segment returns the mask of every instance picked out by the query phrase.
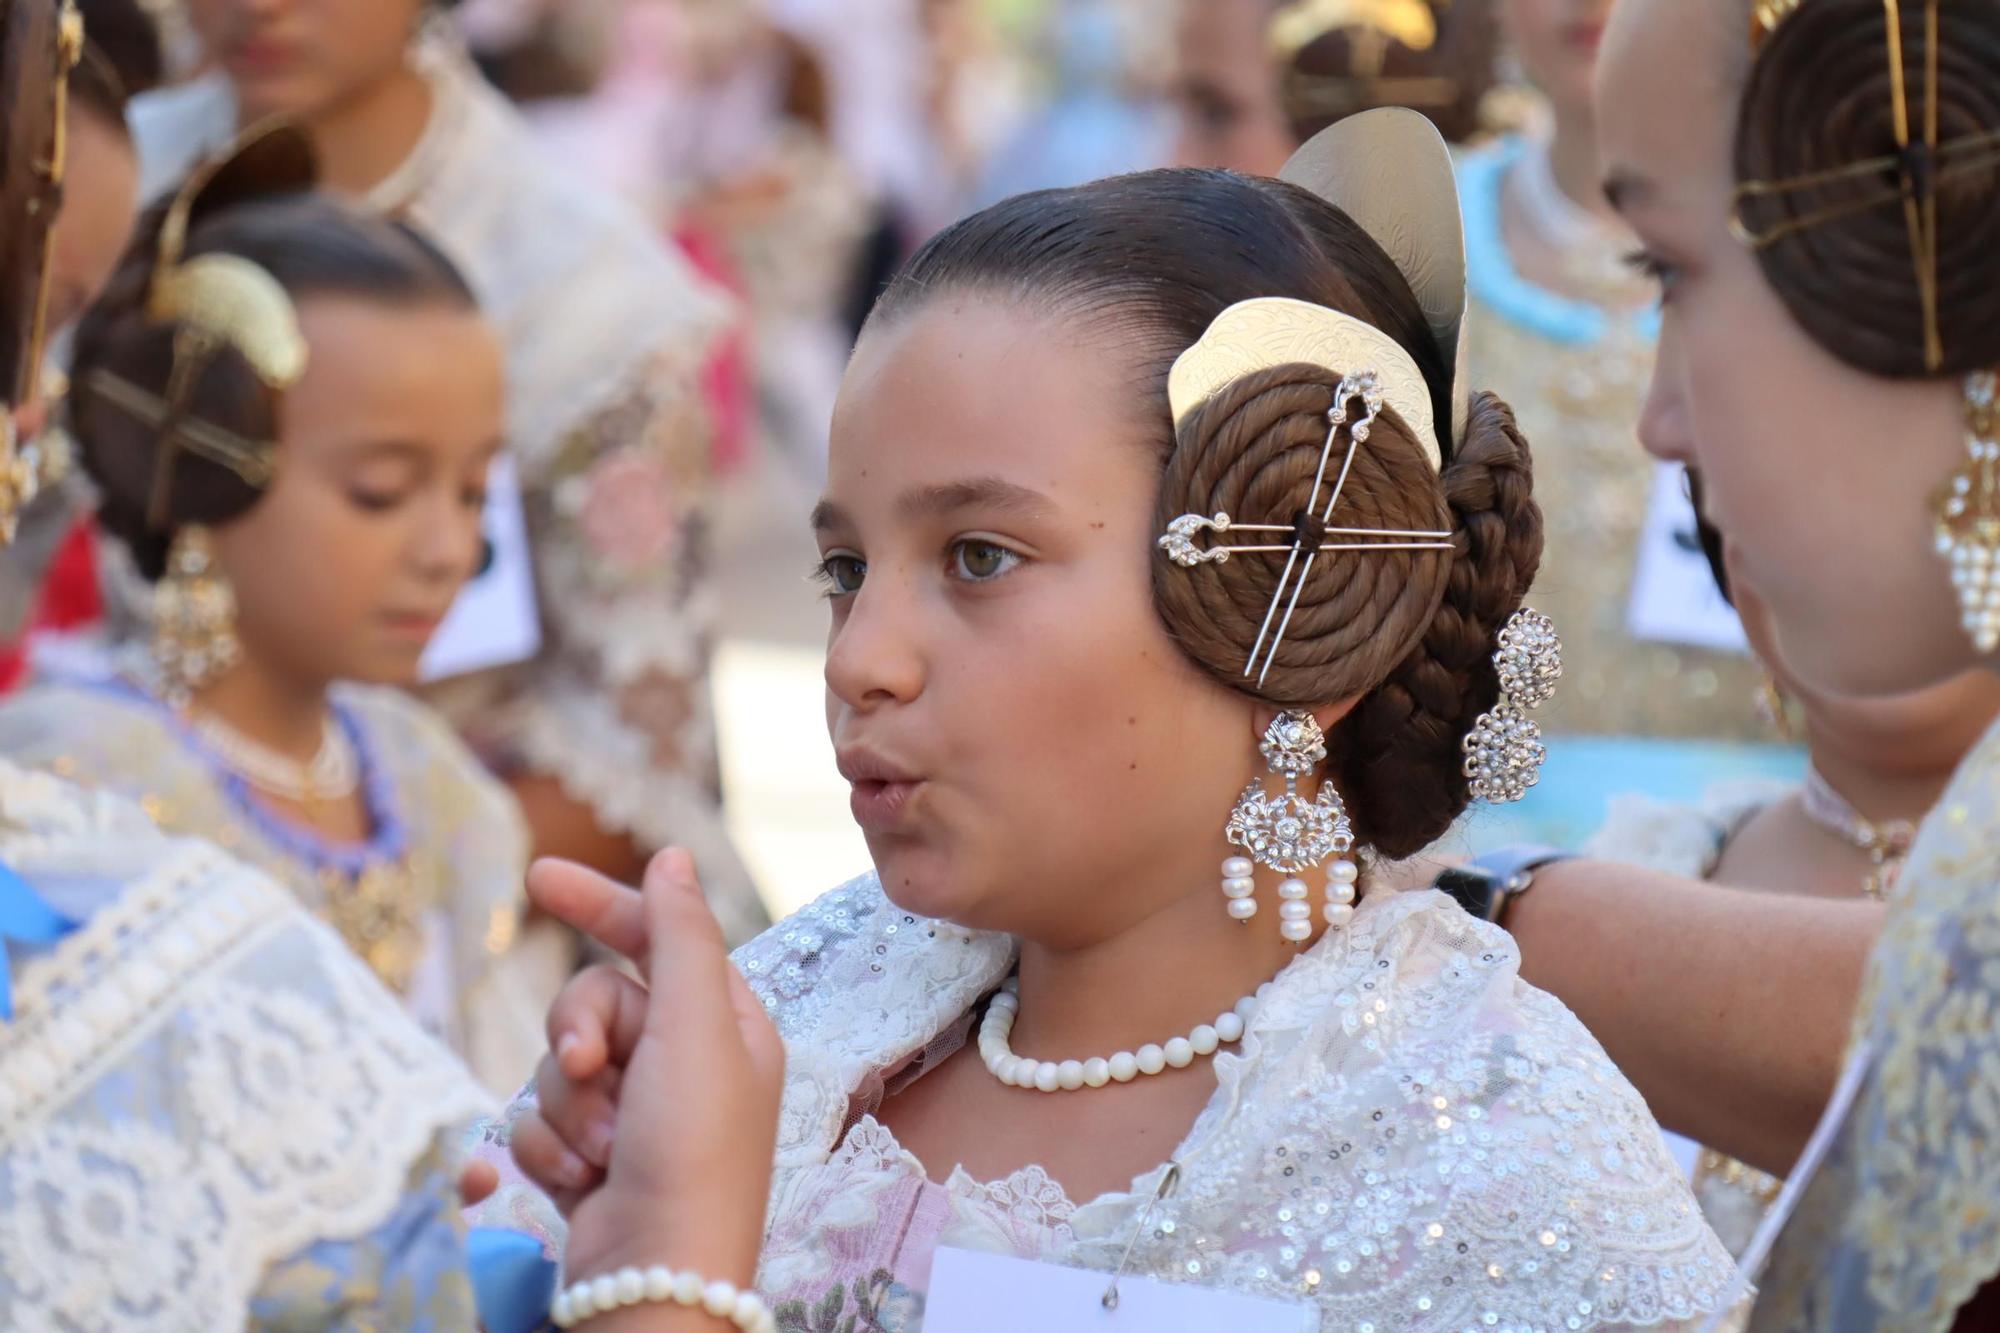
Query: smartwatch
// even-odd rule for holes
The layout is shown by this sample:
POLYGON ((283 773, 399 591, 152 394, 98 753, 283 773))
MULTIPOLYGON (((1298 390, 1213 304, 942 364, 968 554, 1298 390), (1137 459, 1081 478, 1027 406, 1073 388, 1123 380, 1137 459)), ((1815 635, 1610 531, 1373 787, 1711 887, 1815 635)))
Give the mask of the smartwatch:
POLYGON ((1481 920, 1501 925, 1511 901, 1529 890, 1538 871, 1551 864, 1576 858, 1576 854, 1544 846, 1513 846, 1491 852, 1463 865, 1447 868, 1438 875, 1432 886, 1450 897, 1468 913, 1481 920))

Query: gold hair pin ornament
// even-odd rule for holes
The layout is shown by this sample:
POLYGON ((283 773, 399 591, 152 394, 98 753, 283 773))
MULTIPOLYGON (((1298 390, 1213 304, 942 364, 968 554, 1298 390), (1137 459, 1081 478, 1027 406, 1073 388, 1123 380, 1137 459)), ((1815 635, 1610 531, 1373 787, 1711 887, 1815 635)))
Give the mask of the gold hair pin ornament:
MULTIPOLYGON (((1825 224, 1898 203, 1904 212, 1924 325, 1926 368, 1941 371, 1945 358, 1939 325, 1937 185, 1941 182, 2000 162, 2000 126, 1940 141, 1939 72, 1940 36, 1939 0, 1925 0, 1924 97, 1921 130, 1912 124, 1907 57, 1903 39, 1902 0, 1883 0, 1896 152, 1775 181, 1745 180, 1737 185, 1732 196, 1731 231, 1741 241, 1757 251, 1825 224), (1745 205, 1758 200, 1782 198, 1835 185, 1893 176, 1880 189, 1760 228, 1751 226, 1744 217, 1745 205)), ((1766 0, 1754 11, 1753 46, 1760 46, 1802 7, 1804 0, 1766 0)))
MULTIPOLYGON (((1373 371, 1360 371, 1343 376, 1327 414, 1329 427, 1305 510, 1291 527, 1235 523, 1224 513, 1211 518, 1189 513, 1173 520, 1157 543, 1174 563, 1189 570, 1203 563, 1226 563, 1233 555, 1254 553, 1289 554, 1242 675, 1255 674, 1261 688, 1286 634, 1316 560, 1322 553, 1427 550, 1454 550, 1451 532, 1335 528, 1328 526, 1341 497, 1359 447, 1366 442, 1385 401, 1381 378, 1373 371), (1194 538, 1203 531, 1292 532, 1293 539, 1289 544, 1196 547, 1194 538), (1334 445, 1344 425, 1348 430, 1348 449, 1322 511, 1317 499, 1326 483, 1334 445), (1349 403, 1359 398, 1361 412, 1349 424, 1349 403), (1368 538, 1361 542, 1327 541, 1328 536, 1368 538)), ((1288 364, 1292 357, 1273 364, 1288 364)))
POLYGON ((251 486, 267 487, 275 475, 274 442, 250 440, 193 415, 192 397, 205 371, 224 347, 237 351, 265 387, 276 394, 292 388, 306 370, 307 346, 290 296, 271 273, 247 258, 219 252, 186 257, 187 237, 198 210, 237 199, 311 187, 314 173, 310 153, 297 129, 280 120, 268 120, 246 130, 229 148, 193 172, 175 196, 162 223, 154 275, 147 294, 146 313, 153 322, 174 326, 173 357, 163 397, 107 371, 92 372, 78 386, 159 433, 147 521, 157 532, 169 529, 176 467, 180 454, 192 454, 231 471, 251 486))

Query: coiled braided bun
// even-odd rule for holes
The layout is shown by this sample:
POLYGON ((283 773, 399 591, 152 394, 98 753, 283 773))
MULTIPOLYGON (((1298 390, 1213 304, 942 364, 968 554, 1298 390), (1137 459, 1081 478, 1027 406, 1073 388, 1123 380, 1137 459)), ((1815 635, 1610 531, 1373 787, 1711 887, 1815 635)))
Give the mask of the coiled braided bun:
MULTIPOLYGON (((1229 305, 1267 295, 1310 301, 1361 318, 1397 341, 1425 375, 1436 420, 1450 422, 1449 371, 1413 292, 1390 258, 1348 215, 1302 188, 1224 172, 1169 169, 1014 198, 954 225, 925 246, 885 293, 873 317, 883 321, 946 293, 974 289, 1086 319, 1139 368, 1134 414, 1157 429, 1162 478, 1154 509, 1156 533, 1181 514, 1226 512, 1238 522, 1288 525, 1308 507, 1340 375, 1370 368, 1288 365, 1244 376, 1215 393, 1172 432, 1166 382, 1171 365, 1229 305)), ((1329 736, 1331 772, 1363 843, 1390 857, 1413 854, 1443 834, 1469 803, 1461 740, 1499 696, 1492 656, 1499 631, 1520 605, 1541 558, 1542 518, 1532 496, 1530 453, 1505 404, 1486 395, 1474 399, 1468 431, 1439 473, 1391 407, 1385 407, 1357 454, 1330 526, 1452 531, 1452 551, 1330 552, 1317 558, 1268 677, 1243 675, 1286 558, 1250 554, 1188 570, 1155 555, 1152 592, 1159 617, 1186 656, 1222 687, 1278 708, 1360 701, 1329 736)), ((1343 428, 1327 476, 1332 482, 1349 440, 1343 428)))
MULTIPOLYGON (((1519 607, 1540 562, 1543 521, 1532 497, 1530 452, 1506 406, 1490 394, 1476 397, 1466 438, 1440 477, 1392 409, 1386 407, 1356 454, 1330 527, 1452 531, 1455 551, 1332 552, 1315 559, 1268 674, 1244 671, 1285 569, 1284 557, 1243 556, 1193 571, 1155 564, 1155 597, 1162 618, 1185 653, 1221 684, 1273 704, 1304 707, 1360 696, 1360 703, 1336 732, 1335 779, 1366 842, 1389 856, 1410 855, 1440 836, 1467 803, 1461 740, 1499 695, 1492 657, 1496 633, 1519 607)), ((1239 379, 1187 419, 1166 472, 1155 517, 1160 528, 1180 513, 1224 513, 1245 522, 1286 523, 1309 506, 1338 377, 1319 367, 1294 364, 1239 379)), ((1333 473, 1348 442, 1344 430, 1335 445, 1333 473)))
MULTIPOLYGON (((1740 218, 1757 235, 1830 209, 1880 201, 1775 240, 1757 252, 1764 274, 1796 319, 1829 353, 1864 371, 1893 378, 1955 374, 2000 363, 2000 322, 1991 317, 1993 293, 2000 290, 2000 159, 1956 171, 1948 147, 1955 138, 2000 130, 2000 8, 1985 0, 1940 0, 1937 59, 1940 157, 1925 167, 1933 178, 1937 205, 1938 330, 1945 360, 1935 370, 1926 365, 1924 314, 1896 167, 1811 188, 1745 198, 1740 218)), ((1741 100, 1735 152, 1738 181, 1779 182, 1897 154, 1886 15, 1881 0, 1807 0, 1776 29, 1759 50, 1741 100)), ((1929 50, 1923 0, 1902 5, 1902 38, 1912 139, 1922 144, 1929 50)))

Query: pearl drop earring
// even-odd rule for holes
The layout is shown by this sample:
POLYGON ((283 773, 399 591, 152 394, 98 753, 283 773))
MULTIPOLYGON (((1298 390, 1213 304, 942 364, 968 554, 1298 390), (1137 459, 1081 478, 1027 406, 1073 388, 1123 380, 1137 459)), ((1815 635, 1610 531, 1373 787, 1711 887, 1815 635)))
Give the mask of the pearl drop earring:
POLYGON ((1322 781, 1316 800, 1308 801, 1296 791, 1299 778, 1313 771, 1327 756, 1324 734, 1309 713, 1281 712, 1266 731, 1260 749, 1271 772, 1282 777, 1286 790, 1273 798, 1256 779, 1244 789, 1225 829, 1229 844, 1246 849, 1250 855, 1231 857, 1223 863, 1223 889, 1231 918, 1245 923, 1256 915, 1254 861, 1288 876, 1278 885, 1280 933, 1289 942, 1301 944, 1312 938, 1310 887, 1297 876, 1334 856, 1340 857, 1329 870, 1328 905, 1324 915, 1329 924, 1342 925, 1352 916, 1358 870, 1347 857, 1355 842, 1343 802, 1330 781, 1322 781))
POLYGON ((1246 922, 1257 914, 1258 905, 1254 898, 1255 884, 1253 879, 1254 863, 1247 858, 1235 855, 1222 862, 1222 890, 1227 902, 1228 913, 1235 920, 1246 922))
POLYGON ((1346 855, 1351 849, 1351 836, 1347 846, 1336 848, 1337 858, 1328 868, 1327 901, 1323 911, 1323 918, 1329 926, 1338 928, 1348 925, 1354 916, 1359 870, 1357 864, 1346 855))

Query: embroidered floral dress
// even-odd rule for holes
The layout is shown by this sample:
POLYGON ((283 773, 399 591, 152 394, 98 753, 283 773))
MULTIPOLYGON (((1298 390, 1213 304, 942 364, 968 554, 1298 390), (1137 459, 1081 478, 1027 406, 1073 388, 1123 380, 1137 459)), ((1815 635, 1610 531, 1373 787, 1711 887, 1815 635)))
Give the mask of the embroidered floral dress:
MULTIPOLYGON (((1326 1330, 1580 1329, 1693 1326, 1716 1309, 1732 1271, 1639 1097, 1560 1002, 1521 983, 1511 941, 1433 892, 1367 897, 1350 927, 1318 941, 1276 979, 1237 1050, 1216 1056, 1217 1091, 1174 1156, 1181 1178, 1138 1237, 1132 1272, 1308 1304, 1326 1330)), ((1110 1272, 1134 1234, 1167 1164, 1137 1178, 1129 1189, 1079 1203, 1033 1164, 996 1183, 955 1173, 938 1185, 871 1115, 883 1097, 961 1044, 971 1016, 1013 968, 1013 940, 915 917, 892 906, 871 877, 829 895, 738 953, 737 960, 781 1028, 789 1055, 760 1285, 788 1333, 920 1333, 934 1250, 947 1244, 1110 1272)), ((536 1226, 553 1241, 561 1225, 519 1176, 480 1215, 495 1225, 536 1226)), ((506 1142, 505 1121, 488 1132, 490 1155, 506 1142)))
MULTIPOLYGON (((1848 1059, 1864 1062, 1865 1082, 1773 1253, 1750 1325, 1755 1333, 1887 1330, 1942 1333, 1976 1293, 2000 1280, 2000 724, 1971 752, 1918 833, 1866 972, 1848 1059)), ((1983 1318, 1957 1327, 1991 1327, 1983 1318)))

